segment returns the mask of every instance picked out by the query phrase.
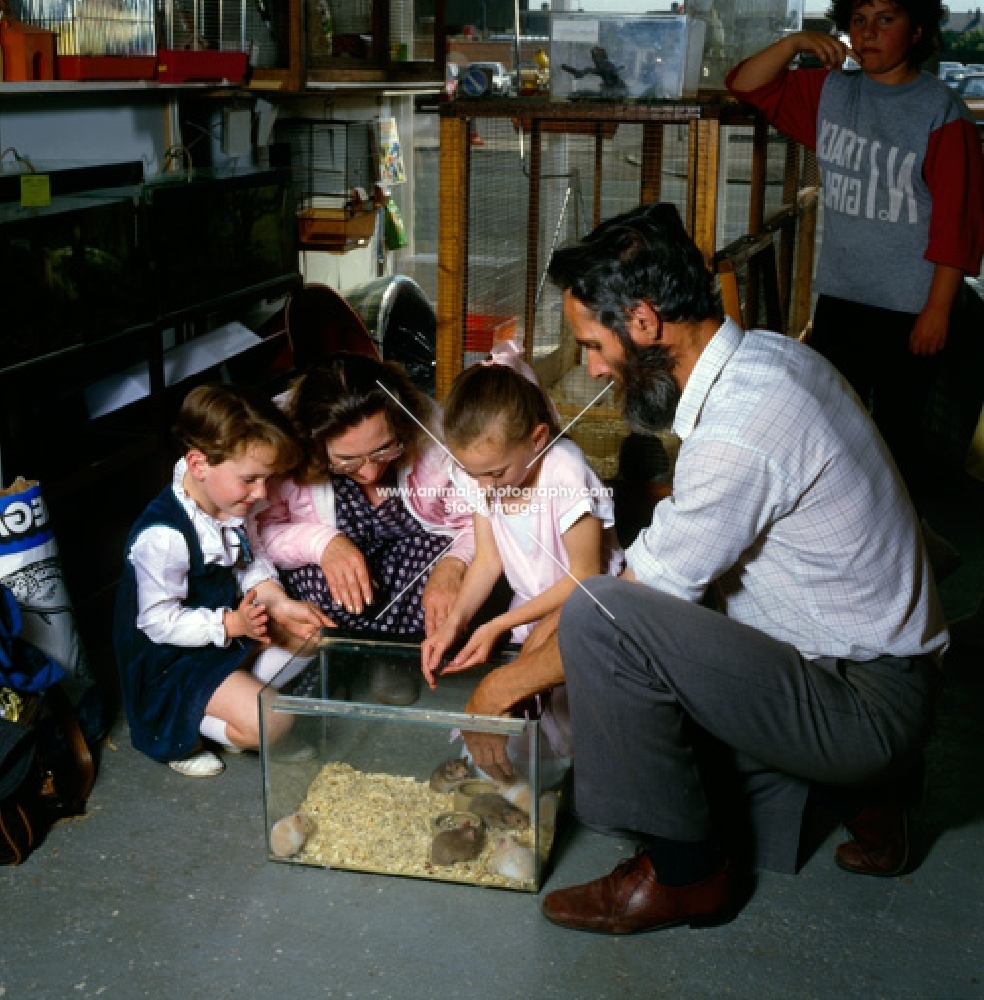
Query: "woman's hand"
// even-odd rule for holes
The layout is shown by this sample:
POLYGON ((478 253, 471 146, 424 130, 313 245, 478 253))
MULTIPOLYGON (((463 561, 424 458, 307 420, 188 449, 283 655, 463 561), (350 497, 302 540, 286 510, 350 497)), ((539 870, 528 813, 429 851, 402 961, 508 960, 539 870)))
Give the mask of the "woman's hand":
POLYGON ((445 623, 459 593, 466 568, 465 564, 457 557, 443 557, 435 564, 421 597, 421 602, 424 612, 424 627, 426 636, 431 636, 445 623))
POLYGON ((325 576, 333 601, 342 606, 351 614, 362 614, 366 606, 372 604, 373 596, 371 576, 364 555, 344 534, 338 534, 328 543, 322 554, 320 564, 325 576))
POLYGON ((457 640, 462 630, 462 626, 454 615, 450 614, 442 625, 431 635, 425 639, 421 646, 421 669, 428 686, 432 689, 436 689, 438 672, 442 659, 447 651, 457 640))

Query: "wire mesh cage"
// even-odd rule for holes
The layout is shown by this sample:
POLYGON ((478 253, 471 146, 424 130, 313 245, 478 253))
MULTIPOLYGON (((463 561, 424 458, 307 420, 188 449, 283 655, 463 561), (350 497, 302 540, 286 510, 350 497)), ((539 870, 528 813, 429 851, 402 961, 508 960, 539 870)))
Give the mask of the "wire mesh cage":
POLYGON ((693 104, 590 106, 537 101, 502 103, 460 101, 441 110, 438 276, 438 394, 442 396, 461 367, 479 358, 496 341, 513 336, 522 341, 543 385, 549 390, 573 437, 603 479, 617 475, 620 445, 627 433, 613 387, 590 378, 579 348, 564 324, 561 295, 546 276, 555 249, 585 235, 603 220, 642 204, 660 201, 674 204, 708 262, 739 233, 775 232, 772 295, 756 304, 754 294, 742 298, 753 324, 769 309, 770 329, 798 329, 792 322, 801 286, 809 296, 812 240, 800 238, 798 203, 810 182, 804 157, 745 109, 713 99, 693 104))
POLYGON ((576 420, 567 431, 603 479, 616 476, 620 446, 628 432, 612 390, 590 378, 577 346, 563 322, 561 294, 547 278, 546 269, 555 249, 587 234, 600 221, 639 205, 644 161, 651 158, 644 145, 660 144, 661 200, 672 202, 686 213, 688 148, 686 124, 661 124, 654 130, 638 123, 564 121, 564 131, 542 131, 535 166, 531 165, 530 123, 520 119, 490 117, 472 120, 468 156, 468 209, 465 272, 463 364, 473 363, 497 341, 508 338, 531 339, 533 365, 566 422, 576 420), (539 171, 535 205, 531 205, 530 169, 539 171))
POLYGON ((310 249, 344 250, 367 243, 375 231, 376 215, 372 194, 378 178, 375 124, 367 121, 296 119, 278 120, 275 139, 289 150, 290 165, 298 211, 299 236, 302 247, 310 249))
POLYGON ((12 0, 11 8, 15 16, 25 22, 54 32, 57 37, 57 75, 63 79, 151 78, 154 74, 156 45, 154 0, 130 0, 126 4, 107 0, 12 0))
POLYGON ((158 54, 158 78, 166 82, 179 82, 226 79, 236 83, 244 78, 248 61, 246 34, 246 0, 157 0, 157 21, 161 48, 158 54))

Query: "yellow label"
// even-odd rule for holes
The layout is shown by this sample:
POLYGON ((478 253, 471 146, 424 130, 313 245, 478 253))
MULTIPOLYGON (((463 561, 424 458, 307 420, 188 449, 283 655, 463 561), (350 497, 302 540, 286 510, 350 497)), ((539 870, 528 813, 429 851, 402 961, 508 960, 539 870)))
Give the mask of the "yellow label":
POLYGON ((50 177, 44 174, 23 174, 21 178, 21 207, 43 207, 51 204, 50 177))

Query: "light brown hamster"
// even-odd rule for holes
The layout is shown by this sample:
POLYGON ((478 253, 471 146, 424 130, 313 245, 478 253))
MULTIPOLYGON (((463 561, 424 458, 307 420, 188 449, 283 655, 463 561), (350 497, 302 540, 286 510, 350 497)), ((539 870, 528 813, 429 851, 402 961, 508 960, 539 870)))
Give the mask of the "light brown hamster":
POLYGON ((469 824, 456 829, 441 832, 434 836, 431 846, 430 857, 431 862, 437 865, 446 866, 461 862, 472 860, 480 855, 485 843, 485 835, 484 828, 474 826, 469 824))
POLYGON ((470 800, 468 810, 480 816, 487 826, 494 829, 524 830, 529 828, 529 817, 523 810, 513 805, 502 796, 496 793, 483 793, 470 800))
POLYGON ((293 856, 301 850, 307 839, 316 830, 316 825, 312 818, 298 811, 283 818, 274 824, 270 832, 270 849, 276 856, 284 858, 293 856))
POLYGON ((518 843, 508 834, 501 833, 496 836, 494 840, 495 847, 490 862, 490 866, 493 871, 510 879, 521 881, 527 881, 534 878, 536 870, 536 862, 534 853, 531 849, 518 843))
POLYGON ((433 791, 441 793, 448 793, 452 791, 462 782, 473 776, 467 762, 461 758, 453 758, 437 766, 430 777, 430 787, 433 791))

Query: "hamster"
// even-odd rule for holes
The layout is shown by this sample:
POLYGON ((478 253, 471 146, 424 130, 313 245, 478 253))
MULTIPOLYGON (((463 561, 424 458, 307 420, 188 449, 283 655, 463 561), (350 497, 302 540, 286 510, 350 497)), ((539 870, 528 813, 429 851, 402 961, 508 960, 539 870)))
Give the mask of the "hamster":
POLYGON ((512 783, 507 785, 500 784, 500 790, 502 795, 513 805, 524 812, 528 815, 531 810, 532 796, 532 790, 530 786, 526 781, 521 780, 517 780, 512 783))
POLYGON ((494 872, 508 878, 521 881, 531 880, 535 877, 536 865, 533 851, 529 848, 516 842, 509 834, 500 834, 495 837, 493 853, 489 863, 494 872))
POLYGON ((467 762, 461 758, 453 758, 437 766, 430 777, 430 787, 434 792, 445 793, 453 791, 462 781, 466 780, 472 776, 471 770, 467 762))
POLYGON ((284 858, 290 857, 298 853, 303 847, 307 839, 316 830, 316 823, 308 816, 298 811, 279 820, 272 828, 270 832, 270 849, 276 856, 284 858))
POLYGON ((495 793, 483 793, 470 800, 468 810, 480 816, 487 826, 493 829, 501 829, 524 830, 529 828, 529 817, 523 810, 513 805, 504 797, 495 793))
POLYGON ((430 859, 433 864, 447 866, 457 863, 472 860, 480 855, 485 843, 485 833, 483 828, 469 824, 456 829, 444 831, 435 835, 431 844, 430 859))

